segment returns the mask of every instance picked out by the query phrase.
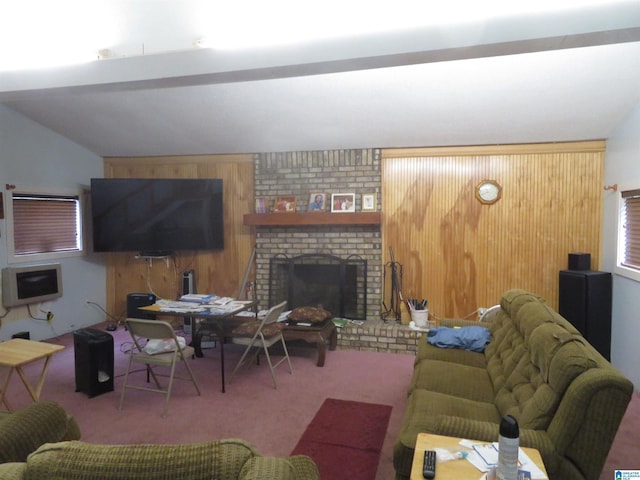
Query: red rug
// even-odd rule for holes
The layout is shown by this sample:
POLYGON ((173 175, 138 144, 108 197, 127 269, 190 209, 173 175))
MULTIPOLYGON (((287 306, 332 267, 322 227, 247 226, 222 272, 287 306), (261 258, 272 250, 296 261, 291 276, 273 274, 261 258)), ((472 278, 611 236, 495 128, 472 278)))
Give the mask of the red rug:
POLYGON ((334 399, 326 399, 301 437, 292 454, 304 454, 310 456, 318 466, 321 478, 325 480, 374 480, 392 408, 392 406, 334 399))

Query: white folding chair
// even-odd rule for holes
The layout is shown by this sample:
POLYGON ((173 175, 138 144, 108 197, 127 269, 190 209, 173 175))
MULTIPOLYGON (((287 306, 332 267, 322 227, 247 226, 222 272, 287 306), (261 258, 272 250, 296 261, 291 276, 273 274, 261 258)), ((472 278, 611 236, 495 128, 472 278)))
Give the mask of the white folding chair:
POLYGON ((200 390, 188 360, 194 353, 193 347, 189 346, 181 347, 172 326, 166 322, 162 321, 128 318, 125 322, 128 330, 133 340, 133 345, 129 354, 129 361, 125 375, 118 409, 122 409, 126 389, 134 389, 165 394, 164 408, 162 416, 166 417, 172 388, 174 379, 191 381, 194 385, 199 396, 200 390), (134 362, 147 365, 147 371, 153 379, 157 388, 129 384, 129 378, 134 362), (146 353, 144 338, 148 342, 152 340, 163 340, 170 346, 175 345, 172 351, 160 353, 146 353), (178 362, 182 360, 190 377, 183 377, 175 375, 175 369, 178 362), (169 378, 167 389, 163 389, 158 380, 159 376, 169 378), (170 373, 158 373, 154 367, 168 367, 170 373))
POLYGON ((232 373, 230 379, 230 384, 235 374, 244 362, 248 354, 252 348, 256 347, 256 359, 262 350, 264 352, 269 366, 275 390, 278 386, 274 370, 283 362, 287 361, 291 375, 293 370, 284 338, 282 332, 283 324, 279 323, 278 319, 286 304, 286 300, 268 310, 262 320, 247 322, 234 329, 231 334, 231 343, 247 346, 232 373), (284 351, 284 357, 273 365, 269 352, 269 348, 278 342, 280 342, 284 351))

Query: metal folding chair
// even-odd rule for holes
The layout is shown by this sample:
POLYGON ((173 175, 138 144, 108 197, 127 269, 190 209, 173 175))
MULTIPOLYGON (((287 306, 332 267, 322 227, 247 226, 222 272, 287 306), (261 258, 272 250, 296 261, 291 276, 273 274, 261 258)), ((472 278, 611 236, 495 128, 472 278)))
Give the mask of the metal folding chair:
POLYGON ((194 349, 190 346, 180 347, 179 343, 172 326, 166 322, 162 321, 128 318, 125 322, 128 330, 133 340, 133 345, 129 354, 129 361, 125 375, 118 409, 122 409, 126 389, 133 389, 161 393, 165 395, 164 407, 162 416, 166 417, 174 379, 191 381, 194 385, 198 394, 201 394, 200 389, 187 359, 194 355, 194 349), (129 376, 135 363, 145 364, 148 372, 158 388, 129 384, 129 376), (172 340, 175 347, 172 351, 160 353, 146 353, 145 348, 145 338, 147 342, 151 340, 164 340, 171 346, 172 340), (182 360, 187 370, 189 377, 175 375, 176 364, 182 360), (157 377, 169 377, 168 388, 163 389, 157 377), (165 367, 169 369, 169 373, 158 373, 155 367, 165 367))

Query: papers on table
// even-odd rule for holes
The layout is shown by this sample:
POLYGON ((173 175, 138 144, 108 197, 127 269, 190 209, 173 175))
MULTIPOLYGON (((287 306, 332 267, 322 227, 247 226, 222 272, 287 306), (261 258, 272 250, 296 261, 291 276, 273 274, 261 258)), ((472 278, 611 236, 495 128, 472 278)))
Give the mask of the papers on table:
MULTIPOLYGON (((498 450, 499 446, 498 442, 490 443, 479 443, 466 440, 462 440, 460 444, 471 449, 466 459, 471 463, 481 472, 487 473, 493 467, 497 466, 498 450)), ((539 469, 526 453, 520 447, 518 456, 519 464, 519 470, 530 472, 531 479, 538 479, 543 480, 547 478, 543 471, 539 469)))
POLYGON ((184 302, 201 303, 199 304, 207 303, 214 299, 219 298, 215 295, 211 294, 195 294, 191 293, 189 294, 185 294, 180 297, 180 301, 184 302))
MULTIPOLYGON (((247 307, 252 301, 241 301, 230 299, 221 303, 201 303, 193 301, 171 300, 160 299, 155 304, 161 312, 184 313, 194 313, 216 315, 228 314, 237 311, 239 312, 247 307)), ((208 295, 211 298, 219 298, 214 295, 208 295)), ((192 298, 195 298, 193 293, 188 295, 192 298)), ((207 297, 207 295, 201 295, 202 298, 207 297)))

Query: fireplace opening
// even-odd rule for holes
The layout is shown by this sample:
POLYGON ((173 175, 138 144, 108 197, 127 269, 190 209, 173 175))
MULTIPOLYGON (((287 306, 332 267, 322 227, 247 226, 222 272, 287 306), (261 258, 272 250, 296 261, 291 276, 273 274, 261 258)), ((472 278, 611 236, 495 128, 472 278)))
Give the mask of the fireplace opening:
POLYGON ((289 258, 282 253, 270 259, 269 302, 270 306, 287 299, 289 309, 305 306, 321 306, 336 316, 354 319, 366 319, 367 261, 357 256, 351 256, 344 259, 329 254, 307 254, 289 258))

